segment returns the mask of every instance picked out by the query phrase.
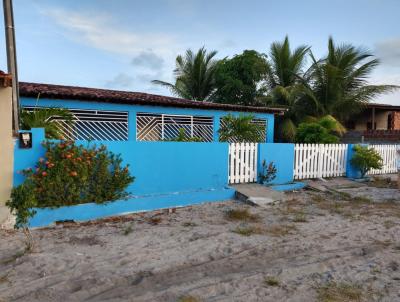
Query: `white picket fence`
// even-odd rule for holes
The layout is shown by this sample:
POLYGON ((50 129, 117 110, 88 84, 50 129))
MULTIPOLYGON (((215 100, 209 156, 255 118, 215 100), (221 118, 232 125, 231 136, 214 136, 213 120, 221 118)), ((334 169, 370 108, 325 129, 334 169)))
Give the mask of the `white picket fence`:
MULTIPOLYGON (((348 144, 295 144, 294 173, 294 179, 308 179, 345 176, 347 159, 348 144)), ((233 184, 238 183, 249 183, 257 181, 258 143, 231 143, 229 146, 229 183, 233 184)), ((370 147, 376 150, 381 156, 383 160, 383 168, 379 170, 373 170, 369 172, 370 175, 392 173, 396 173, 400 162, 400 145, 370 145, 370 147)))
POLYGON ((368 174, 373 175, 377 174, 396 173, 398 168, 399 153, 397 152, 400 152, 400 145, 369 145, 371 146, 369 147, 374 149, 379 153, 383 160, 383 165, 382 169, 375 169, 371 170, 368 174))
POLYGON ((295 144, 294 175, 295 180, 296 179, 320 178, 325 177, 336 177, 345 175, 346 171, 347 148, 347 144, 295 144))
POLYGON ((229 146, 229 183, 233 184, 236 183, 243 183, 256 182, 257 178, 258 144, 256 143, 231 143, 229 146))

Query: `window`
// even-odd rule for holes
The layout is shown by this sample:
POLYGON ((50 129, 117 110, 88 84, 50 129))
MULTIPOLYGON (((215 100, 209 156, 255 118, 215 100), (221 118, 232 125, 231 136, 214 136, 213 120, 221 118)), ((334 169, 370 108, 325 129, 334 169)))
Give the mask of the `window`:
MULTIPOLYGON (((266 119, 258 118, 254 118, 252 121, 252 123, 257 124, 261 126, 261 134, 260 132, 261 139, 260 143, 265 143, 267 138, 266 135, 267 126, 267 122, 266 119)), ((222 118, 220 118, 220 125, 223 125, 224 121, 224 119, 222 118)), ((229 141, 229 143, 233 143, 238 142, 233 139, 229 141)))
MULTIPOLYGON (((116 141, 123 141, 128 140, 128 112, 116 111, 93 110, 77 109, 68 109, 73 115, 73 119, 72 124, 68 124, 62 119, 55 116, 50 119, 57 125, 59 131, 66 140, 93 140, 116 141)), ((45 107, 35 107, 27 106, 23 109, 30 111, 43 109, 45 107)))
POLYGON ((181 115, 155 114, 151 113, 137 113, 137 119, 136 123, 137 131, 137 141, 152 141, 173 140, 178 136, 180 132, 183 132, 186 138, 197 138, 203 142, 209 142, 213 141, 213 117, 203 116, 181 115))

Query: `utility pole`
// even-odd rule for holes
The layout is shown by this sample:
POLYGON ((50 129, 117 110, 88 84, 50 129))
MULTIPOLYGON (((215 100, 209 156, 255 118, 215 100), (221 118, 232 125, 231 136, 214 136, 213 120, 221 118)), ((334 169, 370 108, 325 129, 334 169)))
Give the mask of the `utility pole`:
POLYGON ((17 136, 19 129, 19 112, 20 108, 19 101, 19 87, 17 69, 16 47, 15 38, 15 34, 13 12, 12 0, 3 0, 4 19, 5 25, 6 44, 7 54, 7 64, 8 72, 12 77, 12 104, 13 126, 13 134, 17 136))

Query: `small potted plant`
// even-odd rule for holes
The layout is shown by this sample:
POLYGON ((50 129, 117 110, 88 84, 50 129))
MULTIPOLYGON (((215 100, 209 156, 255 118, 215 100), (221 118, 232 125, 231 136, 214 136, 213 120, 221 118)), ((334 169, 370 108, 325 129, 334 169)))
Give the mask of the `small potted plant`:
POLYGON ((261 170, 261 172, 259 172, 259 183, 265 185, 267 185, 271 183, 276 177, 277 170, 275 164, 272 162, 268 163, 264 160, 263 159, 261 170))
POLYGON ((383 164, 382 159, 378 152, 372 149, 367 146, 356 145, 354 148, 354 154, 350 161, 351 165, 357 169, 360 173, 360 178, 364 181, 369 179, 365 177, 371 169, 382 169, 383 164))

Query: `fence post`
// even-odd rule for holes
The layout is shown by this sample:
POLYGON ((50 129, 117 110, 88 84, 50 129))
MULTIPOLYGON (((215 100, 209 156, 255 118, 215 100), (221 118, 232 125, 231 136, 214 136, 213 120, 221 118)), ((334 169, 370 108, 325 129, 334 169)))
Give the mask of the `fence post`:
POLYGON ((323 144, 319 144, 318 147, 318 178, 322 178, 323 176, 323 166, 322 166, 324 154, 325 149, 323 144))

